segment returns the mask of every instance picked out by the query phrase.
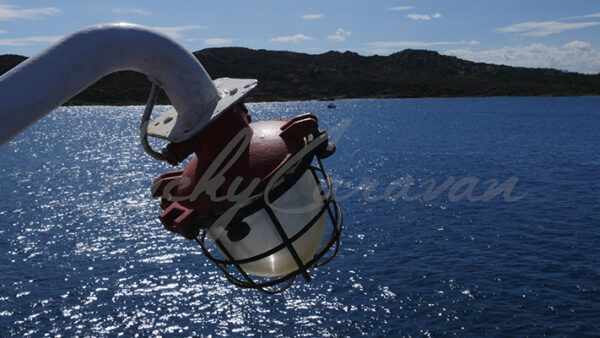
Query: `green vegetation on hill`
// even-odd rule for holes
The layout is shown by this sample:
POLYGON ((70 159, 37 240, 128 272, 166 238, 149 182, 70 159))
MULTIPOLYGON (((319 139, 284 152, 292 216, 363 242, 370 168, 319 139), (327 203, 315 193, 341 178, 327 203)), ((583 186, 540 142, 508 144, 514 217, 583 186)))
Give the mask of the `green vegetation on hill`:
MULTIPOLYGON (((536 69, 495 65, 471 62, 425 50, 406 50, 387 56, 363 56, 350 52, 341 53, 332 51, 317 55, 280 51, 255 50, 244 48, 210 48, 193 53, 213 78, 223 77, 256 78, 260 84, 247 101, 266 101, 355 98, 443 97, 486 96, 549 96, 600 95, 600 75, 590 75, 563 72, 552 69, 536 69)), ((143 74, 127 71, 108 75, 72 99, 67 104, 144 104, 150 89, 150 83, 143 74)), ((15 55, 2 55, 0 59, 0 75, 27 58, 15 55)), ((167 97, 163 95, 158 102, 168 103, 167 97)))

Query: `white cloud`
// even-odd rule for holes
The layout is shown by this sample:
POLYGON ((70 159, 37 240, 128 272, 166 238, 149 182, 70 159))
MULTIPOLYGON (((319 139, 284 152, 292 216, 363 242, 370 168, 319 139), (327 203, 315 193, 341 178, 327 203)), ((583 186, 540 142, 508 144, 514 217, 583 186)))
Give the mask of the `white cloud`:
POLYGON ((61 38, 61 36, 33 36, 31 37, 20 38, 4 39, 0 39, 0 46, 26 46, 41 43, 51 43, 55 42, 61 38))
POLYGON ((2 30, 0 29, 0 34, 4 34, 8 32, 4 30, 2 30))
POLYGON ((304 40, 311 40, 314 38, 305 35, 303 34, 295 34, 297 35, 289 36, 284 36, 273 38, 272 38, 268 41, 275 42, 281 42, 285 43, 294 42, 298 42, 304 40))
POLYGON ((127 7, 125 8, 115 8, 114 7, 113 12, 117 14, 130 14, 146 16, 151 16, 153 12, 144 9, 138 8, 127 7))
POLYGON ((521 33, 518 35, 529 36, 546 36, 552 34, 561 33, 568 30, 583 29, 591 26, 600 25, 600 22, 587 22, 569 23, 554 21, 547 21, 543 22, 529 21, 498 28, 494 30, 503 33, 521 33))
POLYGON ((334 33, 336 34, 328 36, 328 38, 329 40, 342 42, 346 40, 346 36, 352 35, 350 31, 345 31, 344 29, 340 28, 334 33))
POLYGON ((182 32, 189 30, 202 29, 207 28, 203 26, 193 25, 183 25, 185 26, 165 27, 152 27, 152 28, 169 36, 174 39, 181 38, 182 36, 182 32))
POLYGON ((424 14, 420 14, 413 13, 406 15, 406 17, 416 21, 420 20, 424 20, 427 21, 432 19, 437 19, 442 17, 442 15, 441 13, 437 13, 430 15, 424 14))
POLYGON ((421 20, 431 20, 431 18, 429 15, 423 14, 418 14, 413 13, 406 15, 406 17, 416 21, 421 20))
POLYGON ((237 40, 238 39, 226 38, 213 38, 209 39, 205 39, 204 42, 207 45, 212 45, 210 46, 219 45, 227 45, 231 44, 237 40))
POLYGON ((536 43, 526 46, 516 46, 504 47, 497 49, 478 51, 473 51, 467 48, 448 50, 443 53, 452 55, 462 58, 475 61, 514 66, 561 69, 585 73, 600 73, 600 51, 594 48, 587 42, 575 40, 559 47, 545 45, 540 43, 536 43))
POLYGON ((561 19, 562 20, 582 19, 585 18, 600 18, 600 13, 592 13, 592 14, 577 16, 573 16, 561 19))
POLYGON ((33 8, 27 9, 20 9, 16 6, 4 4, 0 4, 0 21, 4 20, 17 19, 36 19, 42 16, 53 15, 60 13, 60 9, 52 7, 33 8))
POLYGON ((367 43, 371 51, 378 50, 388 50, 391 48, 397 49, 410 48, 426 48, 438 46, 453 45, 475 45, 479 43, 474 40, 468 41, 462 40, 464 41, 439 41, 435 42, 415 41, 387 41, 371 42, 367 43))
POLYGON ((378 55, 385 55, 392 54, 395 50, 383 48, 375 48, 371 49, 368 49, 368 52, 378 55))
POLYGON ((585 52, 588 51, 592 51, 593 49, 590 43, 582 41, 576 40, 569 43, 564 44, 561 48, 569 49, 573 49, 585 52))
POLYGON ((393 7, 387 8, 387 10, 394 11, 403 11, 410 10, 414 8, 413 6, 395 6, 397 7, 393 7))
POLYGON ((301 18, 307 20, 311 20, 320 19, 324 17, 324 14, 305 14, 307 15, 302 15, 301 18))

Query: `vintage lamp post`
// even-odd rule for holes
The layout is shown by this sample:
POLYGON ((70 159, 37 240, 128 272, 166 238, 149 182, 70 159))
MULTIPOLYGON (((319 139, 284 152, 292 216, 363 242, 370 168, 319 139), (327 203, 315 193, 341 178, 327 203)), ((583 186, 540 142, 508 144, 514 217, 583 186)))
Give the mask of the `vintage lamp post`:
POLYGON ((160 220, 167 229, 199 243, 205 255, 217 264, 231 283, 244 288, 256 288, 268 293, 282 292, 301 274, 309 282, 308 269, 324 264, 333 258, 338 251, 343 215, 334 199, 330 181, 320 161, 335 152, 335 146, 328 142, 326 131, 319 131, 316 115, 307 114, 284 120, 261 121, 252 123, 242 100, 257 84, 257 80, 221 78, 213 81, 194 56, 168 37, 144 27, 128 24, 109 24, 95 26, 73 33, 0 77, 0 112, 3 122, 0 126, 0 145, 7 142, 30 125, 105 75, 120 70, 134 70, 147 74, 153 85, 142 119, 140 134, 143 147, 151 157, 176 165, 194 153, 194 157, 183 170, 169 172, 158 177, 151 188, 153 196, 161 199, 160 220), (159 88, 163 88, 174 107, 150 123, 150 117, 159 88), (164 139, 171 143, 160 153, 153 150, 148 143, 148 136, 164 139), (207 235, 215 244, 221 256, 207 248, 204 241, 207 235), (327 228, 330 234, 324 239, 327 228), (259 276, 255 281, 250 275, 259 276))

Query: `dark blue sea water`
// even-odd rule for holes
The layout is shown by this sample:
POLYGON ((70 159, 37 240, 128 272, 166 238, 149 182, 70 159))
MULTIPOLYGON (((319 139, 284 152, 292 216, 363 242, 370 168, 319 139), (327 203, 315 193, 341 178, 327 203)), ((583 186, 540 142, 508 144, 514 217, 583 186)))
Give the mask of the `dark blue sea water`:
POLYGON ((324 335, 423 336, 493 336, 596 335, 600 330, 600 97, 580 98, 522 98, 345 100, 336 102, 337 109, 326 109, 326 102, 261 103, 248 105, 255 120, 290 117, 304 112, 315 112, 338 146, 338 152, 324 163, 336 181, 336 192, 346 218, 341 250, 335 260, 312 273, 314 281, 308 284, 299 279, 285 294, 271 296, 230 286, 194 243, 164 230, 156 217, 160 209, 148 192, 154 177, 172 168, 144 155, 137 136, 141 107, 71 107, 58 109, 0 149, 0 335, 127 336, 258 335, 311 336, 324 335), (498 191, 485 192, 495 184, 498 191))

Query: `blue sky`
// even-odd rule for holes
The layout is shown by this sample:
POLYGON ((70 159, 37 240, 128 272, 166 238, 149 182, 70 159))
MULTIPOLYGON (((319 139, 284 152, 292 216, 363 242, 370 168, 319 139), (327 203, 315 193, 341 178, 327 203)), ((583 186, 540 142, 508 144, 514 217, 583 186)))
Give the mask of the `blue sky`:
POLYGON ((22 1, 0 0, 0 54, 34 55, 61 37, 83 27, 106 22, 130 22, 153 27, 170 35, 191 51, 209 47, 240 46, 257 49, 286 50, 316 54, 330 50, 353 51, 363 55, 387 55, 407 48, 428 49, 470 60, 529 67, 549 67, 587 73, 600 73, 600 1, 592 0, 477 0, 450 1, 444 0, 402 1, 380 0, 329 0, 312 1, 266 0, 240 1, 236 0, 190 1, 111 1, 22 1))

